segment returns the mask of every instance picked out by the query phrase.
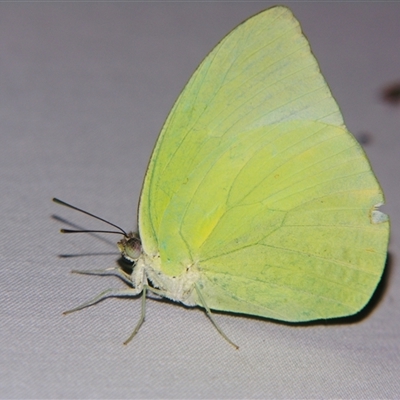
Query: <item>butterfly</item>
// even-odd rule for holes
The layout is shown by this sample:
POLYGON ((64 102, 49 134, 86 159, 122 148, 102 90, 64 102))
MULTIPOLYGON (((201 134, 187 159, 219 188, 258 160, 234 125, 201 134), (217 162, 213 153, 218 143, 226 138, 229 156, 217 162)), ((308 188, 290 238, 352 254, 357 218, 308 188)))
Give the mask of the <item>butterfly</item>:
MULTIPOLYGON (((383 192, 361 147, 344 125, 343 118, 296 19, 288 8, 277 6, 257 14, 236 27, 211 51, 196 70, 174 105, 162 129, 152 154, 143 184, 138 213, 138 233, 125 233, 118 246, 123 256, 134 264, 130 274, 117 267, 111 271, 129 284, 129 288, 110 290, 70 311, 91 305, 107 297, 142 295, 142 315, 129 341, 136 333, 144 320, 146 291, 187 305, 203 307, 221 334, 234 345, 219 328, 210 310, 218 310, 259 316, 282 321, 298 322, 347 316, 357 313, 368 302, 381 278, 386 259, 389 234, 389 219, 379 208, 384 202, 383 192)), ((111 270, 81 272, 107 274, 111 270)))

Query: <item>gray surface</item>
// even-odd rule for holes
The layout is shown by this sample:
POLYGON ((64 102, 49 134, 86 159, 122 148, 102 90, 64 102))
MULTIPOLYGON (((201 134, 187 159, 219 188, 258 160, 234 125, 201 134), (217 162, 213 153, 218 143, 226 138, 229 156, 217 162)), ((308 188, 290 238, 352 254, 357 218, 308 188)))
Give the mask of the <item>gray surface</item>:
POLYGON ((122 345, 137 321, 141 302, 133 300, 110 300, 65 318, 61 313, 106 288, 124 285, 115 278, 74 276, 68 272, 74 268, 100 268, 113 265, 117 257, 113 236, 102 240, 88 236, 69 236, 56 233, 63 225, 50 217, 55 213, 88 228, 102 225, 49 202, 56 195, 131 230, 135 226, 137 202, 146 165, 160 128, 176 96, 202 58, 234 25, 273 3, 1 3, 0 8, 0 136, 1 187, 0 392, 2 398, 376 398, 400 398, 400 278, 397 264, 399 248, 399 161, 400 109, 383 104, 378 95, 382 86, 400 78, 400 5, 393 3, 289 4, 302 24, 352 133, 368 132, 372 140, 365 148, 385 191, 392 224, 391 254, 386 286, 366 317, 355 322, 291 326, 258 319, 217 314, 220 325, 241 348, 237 352, 220 337, 200 309, 189 309, 167 302, 148 301, 147 321, 128 348, 122 345), (80 257, 59 258, 59 254, 76 254, 80 257), (104 256, 84 256, 103 252, 104 256))

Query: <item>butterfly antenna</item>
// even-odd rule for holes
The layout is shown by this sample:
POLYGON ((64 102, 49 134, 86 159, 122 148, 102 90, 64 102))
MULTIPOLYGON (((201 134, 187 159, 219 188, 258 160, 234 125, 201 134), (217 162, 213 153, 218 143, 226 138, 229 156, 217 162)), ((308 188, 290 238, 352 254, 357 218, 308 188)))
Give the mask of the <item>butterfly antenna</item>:
POLYGON ((52 200, 56 203, 67 207, 85 214, 89 216, 99 220, 114 227, 120 231, 95 230, 77 230, 61 229, 60 232, 63 233, 104 233, 123 234, 128 239, 128 235, 123 229, 116 225, 104 219, 86 211, 72 205, 61 200, 57 198, 53 198, 52 200))

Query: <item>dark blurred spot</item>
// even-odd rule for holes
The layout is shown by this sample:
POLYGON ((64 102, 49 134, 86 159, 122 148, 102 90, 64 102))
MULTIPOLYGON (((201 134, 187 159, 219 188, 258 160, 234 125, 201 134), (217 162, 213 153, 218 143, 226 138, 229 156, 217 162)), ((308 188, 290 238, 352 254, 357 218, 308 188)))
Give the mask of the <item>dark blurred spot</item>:
POLYGON ((356 138, 359 143, 364 146, 364 145, 368 145, 372 143, 372 134, 371 134, 368 132, 360 132, 354 136, 356 137, 356 138))
POLYGON ((383 88, 381 92, 381 96, 383 100, 384 101, 392 105, 396 105, 400 104, 400 82, 396 82, 389 85, 383 88))

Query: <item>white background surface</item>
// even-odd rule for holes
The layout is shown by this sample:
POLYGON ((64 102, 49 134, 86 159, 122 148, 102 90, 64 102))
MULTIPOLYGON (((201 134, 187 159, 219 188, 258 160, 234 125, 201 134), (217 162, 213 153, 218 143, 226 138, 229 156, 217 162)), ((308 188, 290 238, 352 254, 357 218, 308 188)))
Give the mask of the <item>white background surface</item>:
POLYGON ((148 159, 163 122, 173 102, 197 65, 221 38, 243 20, 274 3, 127 3, 0 3, 0 160, 1 228, 0 305, 0 398, 395 398, 400 396, 400 279, 398 267, 399 240, 400 109, 383 103, 378 94, 384 85, 400 79, 400 4, 388 3, 287 3, 300 21, 353 134, 368 133, 371 139, 365 148, 385 192, 392 226, 389 262, 383 286, 362 319, 296 326, 241 316, 214 314, 224 330, 241 348, 237 352, 220 337, 201 309, 188 309, 170 302, 148 301, 147 321, 129 347, 122 345, 139 318, 140 300, 111 299, 67 317, 61 314, 107 288, 124 286, 117 278, 70 275, 73 268, 103 268, 113 265, 118 258, 114 236, 101 239, 88 235, 59 235, 59 228, 67 226, 51 218, 54 213, 87 228, 104 227, 96 222, 50 202, 54 195, 121 225, 126 231, 135 228, 137 202, 148 159), (78 257, 61 258, 62 253, 78 257))

